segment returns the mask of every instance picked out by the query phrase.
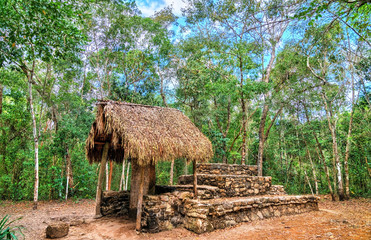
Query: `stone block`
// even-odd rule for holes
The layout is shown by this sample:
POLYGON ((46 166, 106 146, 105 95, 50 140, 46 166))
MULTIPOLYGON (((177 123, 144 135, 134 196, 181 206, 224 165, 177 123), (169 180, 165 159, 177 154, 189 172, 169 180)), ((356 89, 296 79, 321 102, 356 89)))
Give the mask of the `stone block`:
POLYGON ((184 227, 189 230, 200 234, 200 233, 209 232, 213 230, 214 229, 211 223, 206 219, 205 220, 197 218, 189 217, 187 217, 185 223, 184 227))
POLYGON ((69 231, 69 225, 68 223, 60 222, 56 222, 48 225, 46 229, 46 237, 52 239, 59 238, 63 237, 67 235, 69 231))

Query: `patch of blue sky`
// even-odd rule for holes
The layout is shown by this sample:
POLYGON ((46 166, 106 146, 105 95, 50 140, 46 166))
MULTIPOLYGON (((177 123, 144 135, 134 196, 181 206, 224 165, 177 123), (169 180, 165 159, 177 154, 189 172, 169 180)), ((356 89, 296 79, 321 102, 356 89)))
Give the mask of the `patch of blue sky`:
POLYGON ((171 30, 176 33, 175 34, 174 38, 171 40, 176 41, 177 41, 179 34, 181 30, 181 26, 185 26, 185 19, 182 15, 182 8, 186 8, 187 4, 184 0, 137 0, 136 3, 139 9, 142 13, 142 16, 147 17, 153 16, 155 13, 165 8, 170 6, 171 7, 173 12, 178 18, 177 23, 179 24, 175 25, 172 25, 170 30, 171 30))

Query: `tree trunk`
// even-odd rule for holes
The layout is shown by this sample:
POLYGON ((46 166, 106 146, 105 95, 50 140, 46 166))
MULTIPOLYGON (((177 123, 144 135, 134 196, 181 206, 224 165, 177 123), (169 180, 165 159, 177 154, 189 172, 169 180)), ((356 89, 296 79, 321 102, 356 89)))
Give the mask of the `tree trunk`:
POLYGON ((288 185, 288 182, 291 174, 290 173, 291 168, 294 160, 291 155, 288 155, 287 158, 291 158, 290 163, 289 161, 289 166, 287 167, 286 174, 286 185, 288 185))
POLYGON ((243 87, 244 86, 243 67, 242 57, 240 56, 239 57, 240 78, 240 96, 242 115, 242 138, 241 157, 241 163, 242 165, 245 161, 246 149, 246 135, 247 137, 246 128, 246 107, 244 94, 243 87))
POLYGON ((306 145, 306 149, 310 162, 312 170, 313 178, 314 178, 315 188, 316 195, 318 195, 318 182, 316 174, 315 166, 314 166, 312 158, 309 150, 307 146, 307 143, 306 145))
POLYGON ((365 154, 365 162, 368 172, 370 178, 371 176, 371 168, 369 167, 367 166, 369 166, 368 161, 368 159, 366 153, 365 154))
POLYGON ((0 116, 2 113, 2 109, 3 103, 2 105, 3 99, 3 86, 0 82, 0 116))
POLYGON ((228 164, 227 151, 227 146, 226 141, 223 141, 223 152, 222 161, 224 164, 228 164))
POLYGON ((265 104, 264 106, 260 124, 259 129, 259 139, 258 158, 258 163, 257 161, 258 169, 258 176, 263 176, 263 164, 264 146, 266 141, 269 135, 270 130, 279 114, 280 114, 283 108, 283 104, 281 106, 274 116, 271 122, 265 131, 265 125, 267 116, 269 109, 268 105, 265 104))
POLYGON ((69 149, 67 147, 66 152, 66 174, 67 178, 66 187, 66 193, 65 200, 67 200, 68 196, 68 190, 69 186, 73 186, 73 176, 72 169, 71 158, 69 153, 69 149))
MULTIPOLYGON (((317 136, 316 132, 313 129, 312 133, 315 139, 317 148, 316 149, 317 154, 322 163, 324 170, 326 175, 327 183, 330 193, 332 200, 332 201, 336 201, 336 200, 333 189, 332 188, 331 183, 329 170, 327 166, 325 157, 324 156, 322 148, 317 136)), ((306 106, 307 105, 303 104, 304 110, 306 111, 304 111, 307 121, 307 123, 311 123, 307 110, 306 106)))
POLYGON ((325 97, 323 92, 322 97, 324 102, 329 129, 331 133, 333 150, 333 155, 335 159, 336 172, 337 178, 338 192, 339 200, 342 201, 344 200, 344 193, 342 175, 340 160, 340 156, 339 156, 337 140, 336 129, 336 123, 331 122, 331 117, 332 115, 330 111, 332 111, 331 106, 332 105, 328 106, 327 99, 326 101, 325 97))
POLYGON ((101 211, 102 194, 103 190, 103 186, 104 174, 106 166, 107 159, 108 157, 109 144, 110 143, 106 142, 103 148, 102 155, 101 163, 100 168, 98 179, 96 197, 96 209, 95 211, 96 217, 102 216, 101 211))
POLYGON ((353 106, 352 108, 349 125, 347 138, 346 145, 346 149, 344 162, 345 178, 345 198, 347 201, 350 197, 349 180, 349 168, 348 164, 351 141, 350 140, 352 131, 353 113, 353 106))
MULTIPOLYGON (((229 96, 228 101, 227 112, 227 120, 225 129, 223 131, 223 124, 221 124, 218 114, 215 114, 215 119, 220 133, 223 137, 225 140, 227 137, 230 126, 231 118, 231 110, 230 112, 231 106, 231 99, 229 96)), ((224 164, 228 164, 227 151, 227 145, 226 141, 223 141, 222 145, 223 151, 222 157, 222 161, 224 164)), ((214 110, 215 112, 218 111, 219 106, 218 105, 215 96, 214 99, 214 110)), ((231 145, 231 149, 233 147, 234 141, 233 142, 231 145)), ((241 128, 240 133, 242 129, 243 128, 241 128)))
POLYGON ((123 187, 124 185, 125 187, 125 166, 126 160, 123 160, 122 168, 122 172, 120 180, 119 191, 122 191, 123 187))
POLYGON ((67 174, 66 185, 66 189, 65 200, 69 199, 68 198, 68 194, 69 182, 69 177, 67 174))
POLYGON ((65 199, 67 202, 68 197, 69 183, 69 177, 67 174, 66 185, 66 190, 65 199))
POLYGON ((246 152, 244 165, 248 165, 249 157, 249 150, 250 152, 249 147, 250 142, 250 138, 248 135, 246 143, 246 152))
POLYGON ((249 135, 248 134, 247 136, 247 132, 250 128, 250 119, 254 113, 253 113, 247 117, 246 124, 246 139, 245 146, 246 152, 244 160, 244 164, 243 162, 241 162, 241 166, 243 163, 244 165, 248 165, 249 153, 249 145, 251 140, 249 135))
POLYGON ((347 201, 350 197, 349 180, 349 168, 348 164, 350 148, 351 147, 351 143, 350 138, 351 140, 352 127, 354 111, 355 92, 354 89, 354 76, 352 71, 351 75, 352 83, 351 82, 352 92, 352 102, 349 125, 348 130, 348 132, 346 144, 345 158, 344 160, 345 180, 345 198, 347 201))
MULTIPOLYGON (((263 164, 264 146, 266 139, 266 135, 264 131, 266 120, 268 114, 269 108, 267 101, 268 97, 269 97, 269 93, 265 93, 264 96, 264 104, 260 122, 259 127, 259 139, 258 158, 257 162, 258 168, 258 176, 263 176, 263 172, 262 166, 263 164)), ((274 62, 276 53, 275 54, 276 45, 277 44, 273 43, 271 51, 271 56, 270 60, 266 69, 266 73, 263 78, 263 82, 268 83, 269 83, 270 74, 273 67, 274 62)), ((284 32, 282 32, 281 37, 283 33, 284 32)))
POLYGON ((174 158, 171 162, 170 173, 170 179, 169 184, 172 185, 173 185, 174 170, 174 158))
MULTIPOLYGON (((0 155, 2 155, 2 164, 0 164, 0 172, 2 169, 6 172, 5 173, 7 172, 5 160, 6 158, 6 148, 7 142, 5 138, 4 138, 2 142, 1 141, 0 155)), ((1 118, 2 113, 3 101, 3 85, 0 84, 0 125, 2 136, 5 136, 5 130, 6 129, 2 128, 3 124, 3 118, 1 118)))
POLYGON ((314 195, 313 192, 313 191, 309 178, 308 178, 306 170, 304 170, 305 176, 306 179, 311 191, 312 195, 314 195))
POLYGON ((258 157, 257 164, 258 172, 258 176, 263 176, 262 167, 263 169, 263 159, 265 139, 265 135, 264 131, 265 125, 266 120, 269 109, 268 105, 265 103, 264 105, 262 114, 259 127, 259 138, 258 157))
POLYGON ((317 147, 316 151, 318 156, 321 161, 326 175, 327 183, 330 192, 331 198, 332 196, 332 201, 336 201, 335 195, 333 190, 332 187, 330 177, 330 173, 326 163, 326 159, 325 159, 322 148, 320 144, 317 136, 315 132, 313 130, 313 134, 315 138, 317 147))
POLYGON ((29 97, 29 101, 32 119, 34 145, 35 151, 34 150, 35 164, 35 170, 34 195, 34 202, 33 209, 36 210, 38 206, 38 197, 39 177, 39 169, 38 148, 38 138, 36 120, 33 104, 32 88, 33 74, 33 70, 35 65, 34 61, 32 70, 28 75, 28 83, 29 97))
POLYGON ((279 172, 282 176, 283 172, 283 153, 284 155, 283 151, 282 142, 286 141, 284 139, 284 135, 282 129, 282 127, 279 134, 280 141, 279 139, 278 144, 279 144, 280 160, 279 166, 280 170, 279 172))
POLYGON ((159 73, 160 81, 160 94, 163 101, 164 106, 167 107, 168 107, 164 90, 164 80, 162 75, 160 74, 159 73))

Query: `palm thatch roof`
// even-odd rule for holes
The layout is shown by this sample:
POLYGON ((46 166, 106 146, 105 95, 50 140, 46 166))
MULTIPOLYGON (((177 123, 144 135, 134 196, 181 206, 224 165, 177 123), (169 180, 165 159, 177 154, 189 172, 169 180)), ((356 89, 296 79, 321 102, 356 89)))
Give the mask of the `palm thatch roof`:
POLYGON ((156 107, 122 102, 108 101, 99 101, 96 118, 93 124, 86 142, 86 155, 90 162, 101 162, 102 151, 104 143, 109 142, 108 158, 117 162, 121 162, 125 159, 130 159, 136 161, 140 165, 154 164, 158 161, 169 161, 179 158, 184 158, 190 161, 196 160, 202 162, 207 161, 212 158, 213 154, 211 142, 200 131, 181 111, 171 108, 156 107))

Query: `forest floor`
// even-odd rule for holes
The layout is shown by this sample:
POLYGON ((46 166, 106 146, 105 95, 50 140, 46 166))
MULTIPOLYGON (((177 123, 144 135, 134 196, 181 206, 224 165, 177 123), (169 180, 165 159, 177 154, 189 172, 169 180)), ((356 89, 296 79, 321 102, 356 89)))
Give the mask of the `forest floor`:
POLYGON ((371 199, 360 198, 342 202, 332 202, 328 196, 321 196, 319 211, 310 212, 297 215, 286 216, 247 223, 242 223, 233 227, 228 228, 198 235, 183 228, 179 228, 154 234, 136 234, 134 222, 121 219, 107 218, 93 219, 95 202, 91 200, 71 201, 64 202, 56 201, 40 201, 38 210, 32 210, 32 202, 22 202, 14 203, 7 201, 0 202, 0 218, 7 214, 11 215, 11 219, 23 217, 14 224, 24 226, 25 239, 45 239, 45 230, 49 222, 57 220, 68 220, 72 223, 68 236, 60 239, 67 240, 109 240, 132 239, 198 239, 202 240, 231 239, 325 239, 371 239, 371 199))

